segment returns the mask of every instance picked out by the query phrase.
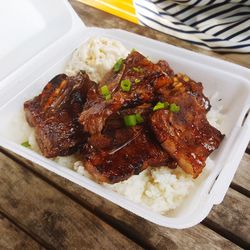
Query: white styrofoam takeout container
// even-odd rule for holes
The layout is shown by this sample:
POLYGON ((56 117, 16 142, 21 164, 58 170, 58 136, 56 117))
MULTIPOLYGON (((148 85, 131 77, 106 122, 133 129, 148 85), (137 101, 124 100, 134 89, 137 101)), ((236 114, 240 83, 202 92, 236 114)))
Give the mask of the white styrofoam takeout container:
POLYGON ((0 7, 0 28, 1 32, 0 49, 0 145, 42 166, 47 169, 76 183, 85 188, 146 219, 160 225, 175 228, 186 228, 196 224, 206 217, 214 204, 219 204, 223 199, 245 150, 250 138, 250 115, 245 118, 250 106, 250 73, 248 69, 231 63, 216 59, 120 30, 111 29, 89 28, 84 25, 73 10, 68 2, 63 0, 13 0, 1 2, 0 7), (58 73, 62 73, 66 64, 74 50, 93 36, 103 36, 121 41, 128 49, 135 48, 152 59, 166 59, 176 72, 185 72, 195 80, 203 82, 206 94, 210 96, 215 92, 219 92, 225 118, 223 124, 223 131, 226 135, 219 149, 210 156, 215 161, 215 167, 207 170, 192 192, 181 206, 168 216, 164 216, 151 211, 139 204, 134 203, 87 178, 69 169, 60 166, 56 163, 20 145, 8 133, 11 129, 11 119, 22 109, 24 101, 33 97, 39 93, 47 82, 58 73))

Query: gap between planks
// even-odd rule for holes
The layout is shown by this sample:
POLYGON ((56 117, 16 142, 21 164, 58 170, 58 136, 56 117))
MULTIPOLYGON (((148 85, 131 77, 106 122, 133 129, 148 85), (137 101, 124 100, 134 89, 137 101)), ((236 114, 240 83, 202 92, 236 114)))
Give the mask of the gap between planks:
POLYGON ((50 249, 45 245, 43 243, 39 242, 28 233, 21 228, 7 216, 4 213, 0 212, 0 236, 1 234, 0 241, 0 249, 26 249, 39 250, 50 249))
MULTIPOLYGON (((20 225, 12 218, 0 207, 0 218, 1 216, 4 218, 10 223, 15 230, 19 230, 23 236, 24 240, 26 238, 32 239, 37 245, 41 247, 40 249, 54 249, 53 247, 46 242, 41 239, 40 238, 39 236, 32 234, 21 225, 20 225)), ((4 235, 1 234, 1 239, 4 235)), ((26 244, 26 239, 25 242, 26 244)), ((0 246, 1 248, 1 244, 0 246)))
POLYGON ((209 214, 209 216, 203 220, 202 224, 212 229, 219 234, 223 235, 226 238, 245 249, 248 249, 250 243, 249 228, 250 215, 249 198, 245 196, 237 191, 230 188, 223 200, 222 204, 215 205, 209 214))
MULTIPOLYGON (((89 210, 109 224, 113 226, 120 232, 124 234, 129 238, 133 240, 138 244, 144 247, 144 248, 151 249, 150 245, 145 245, 145 239, 136 236, 132 229, 128 227, 124 227, 121 222, 122 221, 118 221, 107 213, 103 213, 102 211, 92 207, 85 203, 75 195, 70 193, 62 184, 61 186, 56 183, 55 183, 46 176, 44 176, 43 170, 38 170, 34 168, 35 166, 31 162, 29 166, 29 161, 28 161, 24 159, 18 157, 20 156, 15 156, 10 153, 3 150, 4 153, 17 162, 21 164, 27 168, 36 175, 38 176, 60 191, 64 193, 72 199, 89 210)), ((214 224, 204 222, 203 225, 214 231, 223 237, 228 239, 241 247, 245 247, 247 243, 239 239, 232 237, 231 236, 228 232, 224 232, 224 231, 214 227, 214 224)))
POLYGON ((112 246, 116 248, 125 247, 128 249, 142 249, 139 245, 129 239, 89 211, 57 189, 33 172, 7 157, 2 154, 1 170, 5 174, 1 176, 1 181, 3 186, 1 186, 2 194, 2 199, 0 209, 17 223, 22 225, 33 234, 41 236, 46 242, 48 241, 53 247, 62 249, 66 247, 85 246, 83 247, 92 246, 94 250, 101 245, 105 250, 112 246), (39 204, 41 201, 41 207, 39 204))
POLYGON ((218 224, 211 220, 207 218, 200 223, 207 227, 219 234, 228 239, 232 242, 244 249, 249 249, 249 242, 244 241, 234 234, 233 234, 229 231, 224 228, 223 228, 218 224))
POLYGON ((89 206, 70 193, 60 186, 56 184, 45 176, 41 174, 33 169, 26 163, 19 159, 19 156, 15 155, 8 151, 0 147, 0 152, 17 163, 21 165, 27 169, 35 175, 65 195, 75 202, 76 202, 102 220, 118 231, 120 233, 124 235, 128 238, 133 241, 144 249, 152 249, 152 246, 145 244, 145 241, 139 239, 132 234, 130 230, 125 230, 121 229, 121 228, 112 217, 113 216, 106 216, 96 210, 94 210, 89 206))
POLYGON ((250 191, 241 186, 237 184, 232 182, 230 185, 230 189, 231 188, 235 190, 249 198, 250 198, 250 191))

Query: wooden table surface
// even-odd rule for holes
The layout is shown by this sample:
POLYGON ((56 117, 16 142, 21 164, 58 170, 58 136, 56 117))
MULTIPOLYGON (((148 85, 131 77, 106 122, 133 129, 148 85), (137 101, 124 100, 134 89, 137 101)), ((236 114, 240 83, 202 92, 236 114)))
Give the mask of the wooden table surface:
MULTIPOLYGON (((135 215, 69 181, 50 172, 12 153, 0 148, 0 249, 142 249, 230 249, 249 248, 250 240, 250 208, 249 204, 250 186, 250 148, 246 151, 231 185, 224 200, 220 205, 214 206, 207 218, 198 225, 188 229, 180 230, 171 229, 158 226, 135 215)), ((197 47, 156 31, 130 23, 119 18, 87 6, 77 1, 70 1, 76 11, 87 26, 96 26, 108 28, 119 28, 123 29, 195 51, 250 67, 249 55, 226 54, 222 55, 203 50, 197 47)))

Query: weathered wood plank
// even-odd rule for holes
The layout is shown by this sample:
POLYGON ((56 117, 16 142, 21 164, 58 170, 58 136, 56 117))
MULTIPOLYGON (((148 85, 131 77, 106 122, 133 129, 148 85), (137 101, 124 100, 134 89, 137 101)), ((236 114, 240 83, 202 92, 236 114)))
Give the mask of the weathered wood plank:
POLYGON ((249 232, 250 228, 249 224, 250 222, 250 199, 244 195, 230 188, 227 193, 221 205, 214 206, 208 217, 208 220, 212 221, 215 226, 233 235, 237 236, 238 239, 250 244, 250 236, 249 232))
POLYGON ((24 249, 28 250, 45 249, 34 240, 28 235, 22 231, 6 218, 1 214, 0 215, 0 249, 8 250, 17 249, 24 249))
POLYGON ((140 247, 110 226, 53 187, 30 172, 30 171, 0 153, 1 162, 0 160, 0 211, 12 218, 26 230, 40 237, 45 242, 52 247, 58 249, 109 249, 114 248, 139 249, 140 247))
POLYGON ((191 248, 198 249, 220 249, 222 248, 233 249, 237 248, 237 246, 208 228, 200 224, 190 229, 180 230, 170 229, 158 226, 143 219, 121 208, 116 205, 69 181, 64 178, 58 176, 29 161, 17 156, 20 161, 25 162, 26 166, 45 178, 54 185, 63 190, 78 202, 114 225, 126 234, 136 238, 138 242, 140 242, 152 248, 156 248, 160 249, 167 246, 171 249, 187 249, 191 248), (196 243, 199 238, 199 244, 196 243))
POLYGON ((248 190, 250 193, 250 154, 244 154, 244 156, 241 161, 240 164, 240 165, 235 175, 233 180, 233 184, 240 186, 246 190, 248 190))
POLYGON ((199 47, 190 43, 183 41, 174 37, 152 29, 129 22, 118 17, 107 13, 86 5, 80 2, 82 0, 69 0, 75 10, 83 21, 87 26, 93 26, 105 28, 117 28, 125 30, 145 36, 149 37, 156 40, 168 43, 173 45, 204 54, 219 58, 224 60, 233 62, 241 65, 246 67, 250 67, 249 56, 240 54, 233 53, 221 54, 206 50, 199 47))

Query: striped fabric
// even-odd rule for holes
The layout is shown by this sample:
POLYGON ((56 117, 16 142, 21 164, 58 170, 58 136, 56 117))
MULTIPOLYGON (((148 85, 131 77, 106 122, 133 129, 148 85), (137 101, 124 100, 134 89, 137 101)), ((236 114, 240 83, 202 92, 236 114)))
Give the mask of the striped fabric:
POLYGON ((250 0, 181 0, 177 1, 157 0, 134 0, 137 15, 141 24, 150 27, 181 39, 195 44, 205 48, 220 52, 227 52, 250 53, 250 0))

